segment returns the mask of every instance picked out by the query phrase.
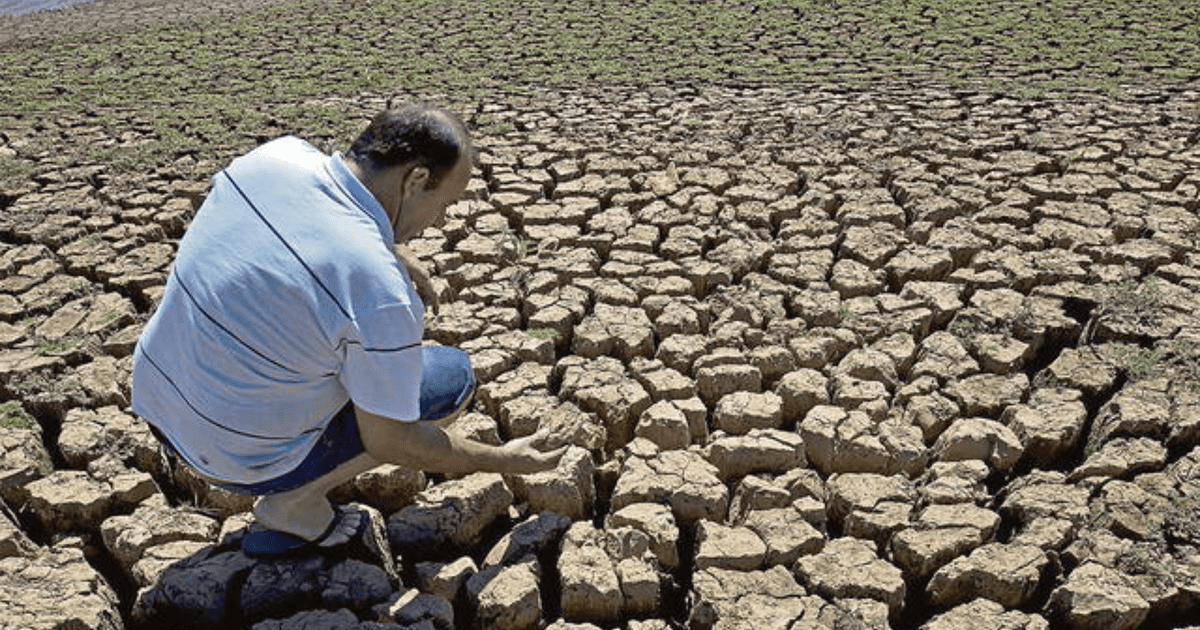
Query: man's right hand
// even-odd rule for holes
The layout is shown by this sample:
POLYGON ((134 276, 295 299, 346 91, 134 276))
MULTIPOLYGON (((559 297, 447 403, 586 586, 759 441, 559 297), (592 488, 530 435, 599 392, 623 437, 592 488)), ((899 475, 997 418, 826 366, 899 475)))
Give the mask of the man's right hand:
POLYGON ((535 445, 536 441, 545 437, 543 432, 510 441, 500 446, 493 446, 465 438, 452 431, 448 432, 431 422, 405 422, 377 415, 356 407, 358 427, 366 452, 376 460, 431 472, 466 474, 477 472, 494 472, 508 474, 528 474, 553 469, 566 450, 566 446, 546 451, 539 450, 535 445))
POLYGON ((511 458, 513 469, 504 472, 515 474, 530 474, 555 469, 569 446, 563 446, 547 451, 541 451, 534 445, 544 439, 544 435, 538 433, 529 436, 512 440, 501 446, 511 458))

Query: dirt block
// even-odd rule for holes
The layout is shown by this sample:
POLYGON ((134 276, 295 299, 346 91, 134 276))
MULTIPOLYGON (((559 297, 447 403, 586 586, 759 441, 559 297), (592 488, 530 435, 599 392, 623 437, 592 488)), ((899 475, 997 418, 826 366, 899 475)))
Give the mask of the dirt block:
POLYGON ((117 596, 106 580, 91 567, 79 549, 64 548, 45 551, 33 557, 10 557, 0 561, 0 612, 0 623, 12 628, 78 628, 82 630, 110 630, 121 626, 117 596))
POLYGON ((653 453, 646 457, 630 456, 624 462, 611 500, 612 510, 617 511, 634 503, 651 502, 669 503, 678 521, 691 522, 705 518, 716 521, 722 520, 728 508, 729 494, 728 489, 718 476, 719 471, 699 454, 688 451, 663 451, 653 453))
POLYGON ((611 452, 623 447, 632 438, 635 425, 640 416, 651 404, 651 399, 641 384, 627 375, 624 366, 614 358, 604 357, 588 360, 578 357, 569 357, 560 361, 554 368, 554 373, 561 383, 559 395, 562 399, 572 402, 584 411, 594 413, 603 421, 607 436, 606 449, 611 452))
POLYGON ((801 556, 818 553, 823 547, 826 541, 825 536, 806 521, 796 508, 790 506, 778 508, 748 511, 740 522, 743 526, 757 534, 762 540, 766 547, 764 562, 767 567, 778 565, 790 566, 801 556))
POLYGON ((827 485, 829 494, 828 509, 831 520, 840 524, 845 535, 876 541, 885 546, 891 535, 908 524, 916 494, 913 484, 902 476, 886 476, 868 473, 844 473, 831 476, 827 485))
POLYGON ((603 547, 604 533, 585 522, 575 522, 564 536, 558 563, 562 589, 561 602, 563 617, 569 621, 584 621, 599 622, 614 621, 619 618, 624 603, 618 575, 611 559, 603 547))
POLYGON ((183 511, 169 507, 161 502, 146 502, 129 515, 107 517, 101 525, 100 532, 105 545, 128 575, 148 548, 178 541, 214 543, 220 526, 216 520, 202 514, 183 511))
POLYGON ((469 577, 478 571, 476 564, 470 557, 465 556, 448 563, 429 562, 415 563, 415 569, 417 586, 421 592, 431 594, 451 602, 455 602, 469 577))
POLYGON ((839 407, 818 405, 809 412, 798 429, 805 445, 807 459, 818 470, 827 474, 837 472, 872 472, 882 474, 890 474, 901 471, 919 472, 924 469, 925 448, 919 428, 896 421, 886 421, 878 425, 865 413, 857 410, 848 412, 839 407))
POLYGON ((466 593, 475 611, 477 627, 489 630, 532 630, 542 625, 540 584, 541 568, 536 558, 528 557, 515 565, 497 566, 477 572, 467 580, 466 593))
POLYGON ((632 503, 606 516, 605 527, 610 530, 627 527, 634 528, 647 535, 649 543, 649 548, 662 567, 669 569, 677 568, 680 562, 678 546, 680 534, 676 521, 670 507, 657 503, 632 503))
POLYGON ((790 470, 805 466, 805 448, 800 436, 794 433, 772 429, 752 429, 745 436, 722 437, 711 442, 704 449, 705 458, 718 469, 719 478, 728 480, 754 473, 769 473, 782 474, 790 470))
POLYGON ((995 601, 1008 608, 1018 608, 1028 603, 1038 587, 1050 560, 1042 549, 1033 546, 992 543, 975 549, 969 556, 957 558, 937 571, 930 580, 927 590, 931 598, 937 605, 952 606, 981 597, 995 601))
POLYGON ((933 457, 939 461, 983 460, 995 470, 1009 470, 1022 456, 1022 443, 1009 428, 995 421, 982 418, 964 418, 956 421, 940 435, 933 447, 933 457))
POLYGON ((415 502, 388 517, 387 530, 392 547, 407 558, 420 559, 443 556, 471 546, 478 540, 478 536, 499 517, 506 515, 514 496, 498 474, 477 473, 460 479, 443 482, 418 494, 415 502))
POLYGON ((694 577, 691 598, 693 604, 687 625, 694 630, 708 630, 732 622, 755 628, 787 627, 790 622, 820 610, 823 603, 819 598, 809 597, 788 571, 778 566, 766 571, 736 571, 714 568, 697 572, 694 577))
POLYGON ((594 465, 590 451, 579 447, 570 447, 562 457, 555 469, 533 474, 508 476, 507 482, 517 500, 528 503, 533 512, 551 512, 563 515, 573 520, 588 518, 593 512, 596 492, 593 483, 594 465))
MULTIPOLYGON (((715 406, 713 414, 713 428, 735 435, 741 435, 753 430, 774 429, 780 428, 783 422, 781 397, 771 392, 758 393, 757 391, 735 391, 720 397, 715 406)), ((750 366, 723 366, 714 370, 736 367, 743 368, 750 366)), ((749 368, 757 373, 757 368, 749 368)))
POLYGON ((585 317, 574 329, 572 340, 572 353, 587 358, 594 358, 604 356, 613 356, 625 363, 636 357, 652 357, 655 351, 653 326, 643 309, 609 305, 605 303, 598 303, 591 315, 585 317))
POLYGON ((736 392, 759 393, 762 389, 762 375, 758 368, 751 365, 719 365, 711 367, 706 367, 696 370, 697 390, 700 398, 712 408, 725 396, 736 392))
POLYGON ((900 569, 877 556, 872 543, 853 538, 839 538, 828 542, 820 553, 802 557, 796 562, 795 570, 804 585, 817 594, 830 599, 857 598, 872 599, 886 604, 892 619, 903 610, 906 586, 900 569))
POLYGON ((1094 562, 1087 562, 1070 573, 1065 584, 1057 588, 1051 595, 1050 608, 1062 616, 1070 630, 1130 630, 1140 627, 1148 615, 1150 606, 1130 584, 1126 577, 1119 572, 1094 562))
POLYGON ((828 380, 820 371, 804 368, 781 375, 773 391, 781 398, 783 427, 800 422, 814 406, 830 403, 828 380))
POLYGON ((1024 449, 1023 458, 1036 463, 1048 464, 1075 448, 1081 436, 1087 417, 1087 410, 1082 400, 1082 394, 1079 390, 1059 388, 1034 390, 1025 404, 1014 405, 1006 409, 1000 419, 1019 437, 1024 449))
POLYGON ((1028 614, 1018 611, 1008 611, 1001 605, 986 599, 978 599, 956 607, 946 612, 935 616, 925 625, 921 626, 921 630, 971 630, 977 628, 996 628, 1006 630, 1049 630, 1049 625, 1045 618, 1037 614, 1028 614))
POLYGON ((1167 448, 1157 441, 1149 438, 1117 438, 1105 444, 1068 475, 1068 480, 1073 482, 1090 477, 1125 478, 1134 474, 1161 470, 1167 462, 1167 448))
POLYGON ((356 477, 353 483, 353 488, 362 501, 386 514, 390 514, 408 505, 412 504, 417 494, 427 487, 427 478, 423 472, 392 464, 384 464, 356 477))
POLYGON ((945 383, 978 372, 980 367, 958 338, 947 332, 940 331, 931 334, 922 341, 916 362, 910 373, 910 378, 917 378, 924 375, 930 375, 945 383))
POLYGON ((951 384, 947 391, 948 395, 959 403, 962 413, 967 416, 998 417, 1009 406, 1024 402, 1029 390, 1029 379, 1024 373, 1018 373, 1013 375, 980 374, 961 379, 951 384))
POLYGON ((674 450, 686 448, 692 441, 691 432, 687 416, 672 401, 660 400, 643 412, 634 431, 636 437, 646 439, 655 443, 661 450, 674 450))

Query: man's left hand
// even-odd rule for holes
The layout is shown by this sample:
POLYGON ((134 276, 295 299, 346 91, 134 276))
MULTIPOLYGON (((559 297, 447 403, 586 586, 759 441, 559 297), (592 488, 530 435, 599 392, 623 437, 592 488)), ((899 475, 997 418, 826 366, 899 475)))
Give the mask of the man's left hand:
POLYGON ((419 296, 426 306, 431 308, 436 316, 439 311, 439 298, 430 276, 425 266, 410 249, 403 245, 397 244, 393 248, 397 259, 407 270, 416 287, 419 296))

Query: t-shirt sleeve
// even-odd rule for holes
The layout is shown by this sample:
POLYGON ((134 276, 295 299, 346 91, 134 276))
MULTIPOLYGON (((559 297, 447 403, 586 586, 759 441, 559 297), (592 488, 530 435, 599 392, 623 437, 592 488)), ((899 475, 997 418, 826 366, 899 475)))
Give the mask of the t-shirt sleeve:
POLYGON ((423 316, 419 302, 415 305, 397 304, 380 307, 357 317, 351 324, 344 342, 344 360, 341 379, 353 403, 364 410, 383 416, 399 420, 417 420, 420 415, 419 397, 422 368, 421 339, 423 335, 423 316))

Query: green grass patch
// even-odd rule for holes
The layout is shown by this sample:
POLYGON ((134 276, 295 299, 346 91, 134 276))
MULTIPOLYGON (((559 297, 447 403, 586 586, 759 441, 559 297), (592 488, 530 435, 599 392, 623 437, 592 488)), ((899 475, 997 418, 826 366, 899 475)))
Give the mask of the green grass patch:
MULTIPOLYGON (((365 92, 442 94, 452 99, 485 99, 499 91, 520 93, 525 86, 588 87, 676 82, 785 86, 824 84, 869 87, 878 81, 929 82, 1029 96, 1077 92, 1106 94, 1127 83, 1162 85, 1200 79, 1200 4, 1158 0, 922 0, 878 0, 863 8, 860 3, 819 0, 702 1, 693 3, 548 0, 513 5, 492 0, 389 0, 368 4, 336 0, 275 6, 234 19, 199 20, 129 32, 96 33, 12 46, 0 53, 0 95, 16 125, 79 117, 116 137, 130 129, 150 137, 147 143, 99 151, 53 132, 35 138, 31 153, 62 150, 69 163, 108 163, 117 171, 146 171, 187 154, 223 160, 267 138, 289 133, 343 144, 361 123, 341 107, 318 102, 333 97, 353 99, 365 92)), ((19 166, 0 164, 0 177, 19 166)), ((503 133, 511 129, 501 124, 485 132, 503 133)))
POLYGON ((30 430, 41 431, 40 427, 34 418, 27 413, 24 409, 21 402, 13 400, 0 403, 0 429, 9 429, 30 430))

